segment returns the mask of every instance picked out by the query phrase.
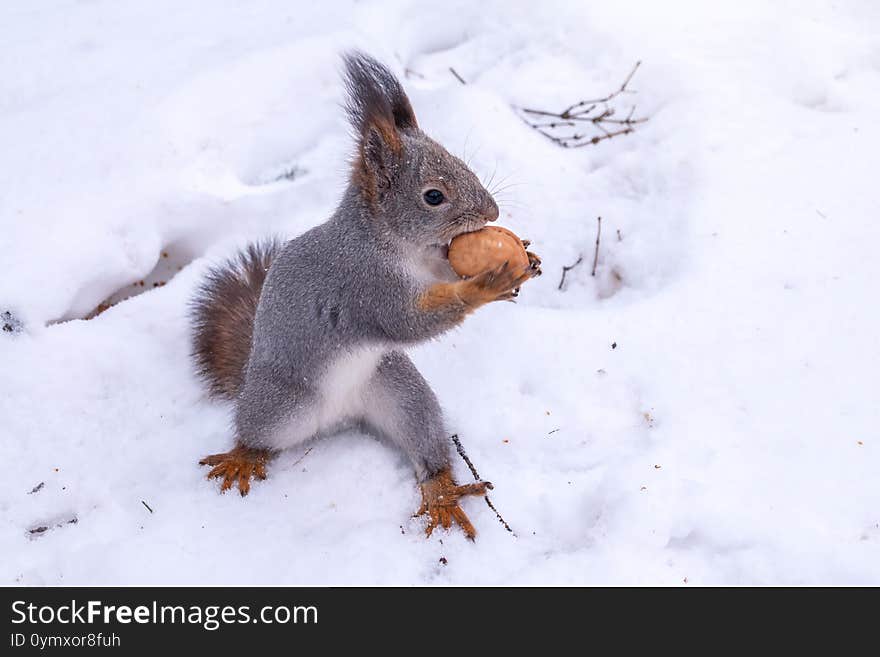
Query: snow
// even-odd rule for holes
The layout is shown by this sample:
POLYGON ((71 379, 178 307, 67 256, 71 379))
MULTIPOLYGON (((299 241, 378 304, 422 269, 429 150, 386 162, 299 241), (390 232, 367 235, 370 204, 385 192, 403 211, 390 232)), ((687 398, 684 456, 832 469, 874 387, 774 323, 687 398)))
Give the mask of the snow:
MULTIPOLYGON (((0 265, 0 313, 11 312, 0 352, 0 582, 31 584, 880 584, 880 339, 877 160, 880 143, 880 8, 873 2, 603 3, 412 2, 68 2, 0 6, 0 265), (339 53, 357 46, 387 62, 402 77, 423 128, 501 189, 502 223, 533 242, 546 274, 525 287, 519 303, 486 307, 453 333, 412 352, 479 472, 496 485, 490 497, 517 534, 508 534, 481 500, 464 502, 480 534, 473 545, 457 531, 424 538, 413 474, 401 455, 362 435, 348 433, 281 456, 247 498, 221 494, 196 461, 230 446, 229 407, 208 400, 188 360, 186 303, 205 268, 249 240, 275 232, 292 237, 329 216, 344 186, 350 141, 340 105, 339 53), (637 59, 643 62, 632 83, 639 112, 651 117, 634 134, 566 151, 526 127, 512 106, 559 108, 618 87, 637 59), (143 279, 145 291, 86 321, 99 302, 124 298, 143 279), (590 274, 598 215, 603 216, 597 275, 590 274), (583 254, 584 261, 557 290, 561 269, 583 254)), ((454 469, 463 482, 471 475, 456 455, 454 469)))

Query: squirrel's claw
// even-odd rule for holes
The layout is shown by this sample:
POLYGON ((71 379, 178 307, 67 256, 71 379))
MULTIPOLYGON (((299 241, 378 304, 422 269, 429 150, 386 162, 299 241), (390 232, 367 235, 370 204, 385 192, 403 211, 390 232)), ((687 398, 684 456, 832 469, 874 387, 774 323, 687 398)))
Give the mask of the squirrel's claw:
POLYGON ((460 291, 462 295, 472 307, 495 301, 509 300, 515 297, 519 287, 533 277, 534 273, 530 265, 526 265, 521 268, 517 267, 511 268, 508 260, 495 269, 491 269, 461 282, 462 287, 460 291))
POLYGON ((533 270, 537 270, 538 273, 534 274, 536 276, 540 275, 540 271, 541 259, 537 254, 531 251, 528 251, 528 247, 531 245, 531 241, 528 239, 522 239, 521 242, 522 246, 526 251, 531 266, 533 270))
POLYGON ((533 252, 527 251, 527 255, 529 259, 530 266, 533 271, 532 277, 536 277, 541 275, 542 271, 540 266, 542 262, 541 258, 533 252))
POLYGON ((521 242, 523 247, 526 251, 529 260, 530 266, 534 273, 531 275, 534 277, 540 276, 542 273, 540 266, 542 262, 541 258, 535 253, 531 251, 528 251, 531 241, 527 239, 522 239, 521 242))
POLYGON ((492 484, 488 482, 478 482, 460 486, 456 484, 449 470, 445 469, 427 481, 421 484, 422 496, 422 504, 416 516, 427 514, 429 519, 426 529, 426 536, 430 536, 436 527, 441 526, 445 529, 449 529, 455 521, 464 532, 468 539, 474 540, 476 533, 475 528, 459 505, 459 498, 470 495, 485 495, 487 490, 492 488, 492 484))
POLYGON ((250 489, 250 481, 252 477, 261 480, 266 478, 265 465, 271 455, 269 451, 253 449, 239 445, 226 453, 210 455, 200 460, 199 464, 213 466, 207 475, 207 479, 222 478, 221 492, 225 492, 237 484, 241 496, 247 495, 250 489))

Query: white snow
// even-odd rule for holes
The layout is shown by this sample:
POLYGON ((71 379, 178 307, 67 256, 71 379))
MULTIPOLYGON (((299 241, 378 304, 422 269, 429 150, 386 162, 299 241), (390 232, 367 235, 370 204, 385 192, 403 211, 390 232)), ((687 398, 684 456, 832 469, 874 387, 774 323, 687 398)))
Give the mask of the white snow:
MULTIPOLYGON (((0 334, 0 582, 32 584, 803 584, 880 584, 880 311, 878 301, 880 225, 880 10, 876 2, 597 3, 421 2, 78 2, 68 1, 0 5, 0 309, 22 322, 21 330, 0 334), (251 239, 275 232, 292 237, 329 216, 344 186, 350 142, 340 106, 339 53, 357 46, 387 62, 402 77, 423 128, 501 187, 502 223, 534 242, 546 274, 525 287, 519 303, 485 307, 458 330, 413 352, 481 475, 496 485, 490 497, 518 535, 508 534, 480 499, 464 502, 480 536, 473 545, 456 531, 424 538, 413 473, 401 455, 362 435, 346 434, 282 455, 247 498, 220 493, 197 460, 230 447, 229 408, 208 400, 188 360, 186 303, 206 266, 251 239), (615 89, 638 59, 643 62, 619 108, 632 101, 651 119, 632 135, 564 151, 525 126, 511 106, 556 108, 615 89), (105 298, 142 280, 165 259, 146 287, 183 267, 169 282, 82 321, 105 298), (598 271, 590 277, 597 215, 604 217, 598 271), (581 254, 585 260, 557 291, 561 269, 581 254)), ((471 475, 456 455, 455 470, 463 482, 471 475)))

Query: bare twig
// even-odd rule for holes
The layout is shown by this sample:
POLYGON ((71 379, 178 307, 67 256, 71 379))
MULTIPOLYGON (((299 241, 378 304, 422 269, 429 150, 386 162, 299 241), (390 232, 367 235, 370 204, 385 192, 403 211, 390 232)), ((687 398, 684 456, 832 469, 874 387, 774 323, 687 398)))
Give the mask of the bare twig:
POLYGON ((495 514, 497 518, 504 528, 515 537, 517 536, 516 534, 500 514, 491 501, 487 495, 483 498, 487 505, 495 514))
POLYGON ((454 434, 451 439, 455 445, 458 452, 472 473, 473 476, 476 481, 482 481, 475 467, 465 452, 463 447, 457 434, 454 434))
POLYGON ((309 447, 303 454, 303 455, 296 460, 290 467, 291 467, 291 469, 303 461, 314 448, 315 447, 309 447))
POLYGON ((154 513, 153 509, 143 500, 141 500, 141 501, 143 505, 151 514, 154 513))
POLYGON ((42 525, 33 527, 27 530, 31 535, 38 536, 44 533, 52 528, 60 528, 67 524, 78 524, 78 518, 74 516, 62 522, 58 522, 51 527, 47 525, 42 525))
POLYGON ((564 266, 562 268, 562 273, 560 281, 558 286, 558 290, 562 290, 564 285, 567 273, 571 270, 582 264, 583 260, 583 255, 579 254, 578 258, 572 265, 564 266))
MULTIPOLYGON (((476 469, 464 450, 457 433, 451 437, 458 452, 469 468, 476 481, 482 481, 476 469)), ((484 497, 485 502, 494 513, 499 521, 509 533, 516 537, 516 535, 508 524, 500 514, 486 494, 484 497)))
POLYGON ((577 148, 598 143, 614 137, 632 133, 637 125, 648 120, 647 116, 634 118, 636 107, 632 105, 625 119, 614 118, 616 110, 608 104, 622 94, 634 93, 628 86, 640 65, 640 60, 634 66, 619 88, 603 97, 578 101, 559 112, 523 107, 517 107, 524 122, 545 137, 563 148, 577 148), (590 124, 602 134, 589 134, 578 132, 560 134, 557 129, 576 127, 578 122, 590 124), (618 129, 605 129, 606 125, 613 126, 618 129), (543 120, 536 120, 535 117, 542 117, 543 120))
POLYGON ((619 89, 601 98, 581 101, 570 106, 563 112, 564 117, 576 113, 581 114, 589 112, 599 104, 604 104, 621 94, 626 93, 635 93, 627 89, 628 84, 632 79, 641 64, 641 61, 637 61, 619 89))
POLYGON ((592 267, 591 276, 595 277, 597 268, 599 249, 601 233, 601 215, 597 219, 597 234, 595 244, 594 258, 592 267))
POLYGON ((452 74, 462 85, 466 85, 467 83, 458 73, 453 67, 449 67, 449 70, 452 74))

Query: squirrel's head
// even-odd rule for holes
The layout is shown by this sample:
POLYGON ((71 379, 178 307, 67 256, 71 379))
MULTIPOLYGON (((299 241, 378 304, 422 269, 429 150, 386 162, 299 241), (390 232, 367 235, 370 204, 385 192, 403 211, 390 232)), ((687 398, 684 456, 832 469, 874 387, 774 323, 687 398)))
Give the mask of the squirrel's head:
POLYGON ((463 162, 427 136, 419 129, 411 104, 400 83, 386 67, 363 53, 356 52, 345 55, 348 101, 346 107, 358 143, 353 165, 352 184, 365 201, 382 230, 389 231, 417 246, 442 246, 461 233, 477 230, 498 217, 498 205, 475 175, 463 162))

